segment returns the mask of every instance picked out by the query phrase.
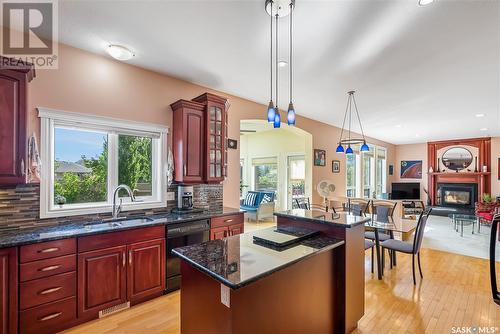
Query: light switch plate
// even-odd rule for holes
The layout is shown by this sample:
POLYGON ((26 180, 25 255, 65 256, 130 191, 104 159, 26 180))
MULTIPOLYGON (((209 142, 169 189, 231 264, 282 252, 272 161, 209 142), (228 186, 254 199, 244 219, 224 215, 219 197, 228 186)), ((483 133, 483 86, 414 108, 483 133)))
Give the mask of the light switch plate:
POLYGON ((221 303, 227 307, 230 308, 230 288, 226 286, 223 284, 221 284, 221 303))
POLYGON ((175 200, 175 192, 168 192, 167 191, 166 196, 167 201, 171 201, 175 200))

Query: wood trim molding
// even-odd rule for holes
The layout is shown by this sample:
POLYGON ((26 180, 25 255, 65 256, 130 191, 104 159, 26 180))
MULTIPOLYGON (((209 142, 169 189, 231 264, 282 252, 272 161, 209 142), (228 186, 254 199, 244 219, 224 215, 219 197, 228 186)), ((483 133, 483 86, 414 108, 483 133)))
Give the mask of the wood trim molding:
POLYGON ((487 166, 488 172, 455 173, 439 172, 428 173, 428 186, 429 196, 432 205, 436 205, 437 185, 438 182, 460 183, 476 183, 478 186, 478 201, 480 201, 484 193, 490 193, 491 183, 491 137, 475 138, 440 141, 428 142, 428 168, 432 168, 435 172, 437 169, 437 152, 441 149, 453 146, 461 146, 466 145, 478 148, 478 169, 481 170, 482 166, 487 166))

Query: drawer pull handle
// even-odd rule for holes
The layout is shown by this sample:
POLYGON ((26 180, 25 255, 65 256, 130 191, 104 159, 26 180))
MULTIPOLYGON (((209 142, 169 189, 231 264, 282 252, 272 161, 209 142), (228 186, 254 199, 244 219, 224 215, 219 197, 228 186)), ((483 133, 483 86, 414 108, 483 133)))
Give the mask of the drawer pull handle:
POLYGON ((62 315, 62 312, 59 312, 55 313, 45 316, 40 319, 40 321, 45 321, 53 319, 58 317, 62 315))
POLYGON ((40 250, 37 252, 42 253, 49 253, 54 252, 59 250, 59 248, 57 247, 52 247, 54 248, 49 248, 40 250))
POLYGON ((59 266, 61 265, 52 265, 54 266, 50 266, 44 267, 39 269, 39 271, 44 272, 55 270, 61 267, 59 266))
POLYGON ((40 291, 39 293, 40 295, 44 295, 48 294, 53 293, 62 289, 62 287, 54 287, 56 288, 51 288, 44 290, 40 291))
POLYGON ((233 221, 233 219, 228 219, 223 222, 228 223, 229 223, 233 221))

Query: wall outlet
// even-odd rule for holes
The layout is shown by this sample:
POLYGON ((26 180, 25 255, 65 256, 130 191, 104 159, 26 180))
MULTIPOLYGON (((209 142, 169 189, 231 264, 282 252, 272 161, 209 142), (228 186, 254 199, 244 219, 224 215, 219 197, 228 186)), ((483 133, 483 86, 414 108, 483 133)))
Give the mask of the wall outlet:
POLYGON ((171 201, 175 200, 175 192, 168 192, 167 191, 166 196, 167 201, 171 201))
POLYGON ((223 284, 221 284, 221 303, 227 307, 230 308, 230 288, 226 286, 223 284))

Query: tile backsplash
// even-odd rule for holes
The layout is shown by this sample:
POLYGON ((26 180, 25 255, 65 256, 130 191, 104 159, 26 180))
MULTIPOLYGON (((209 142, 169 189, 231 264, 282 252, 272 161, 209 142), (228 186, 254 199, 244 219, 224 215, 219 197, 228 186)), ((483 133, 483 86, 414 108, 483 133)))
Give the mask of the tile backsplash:
MULTIPOLYGON (((39 215, 40 197, 40 188, 38 184, 28 184, 7 188, 0 188, 0 229, 5 228, 24 228, 36 226, 44 226, 61 224, 63 223, 109 217, 111 213, 43 219, 40 219, 39 215)), ((193 202, 195 207, 213 210, 221 209, 223 205, 223 188, 222 184, 200 184, 194 186, 194 191, 193 202)), ((144 210, 131 211, 127 211, 127 215, 136 215, 169 212, 172 208, 176 206, 176 200, 167 202, 167 207, 144 210)), ((167 191, 175 193, 175 200, 177 197, 177 185, 173 184, 167 191)))

